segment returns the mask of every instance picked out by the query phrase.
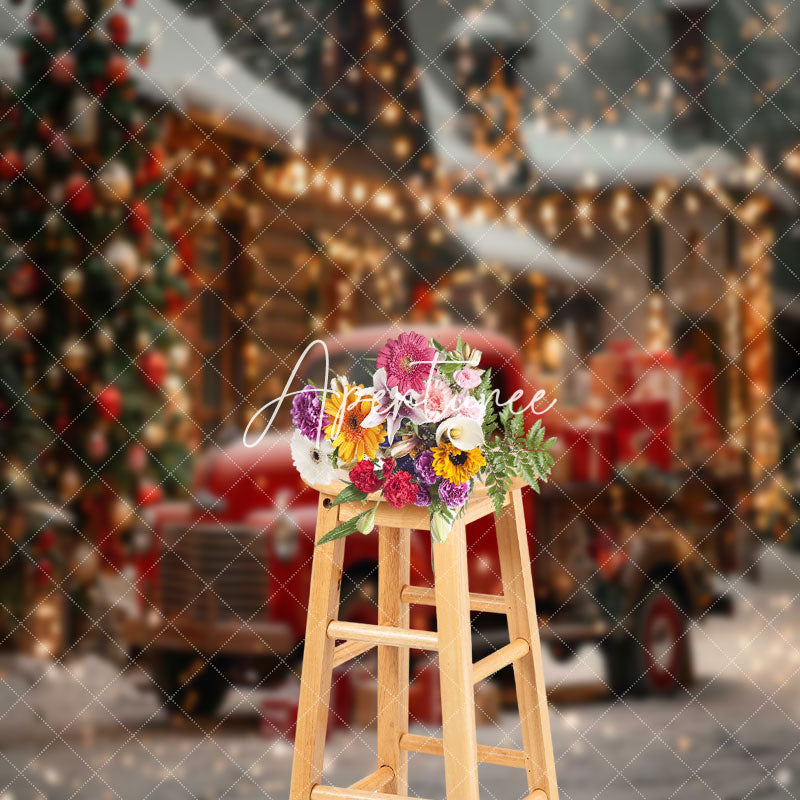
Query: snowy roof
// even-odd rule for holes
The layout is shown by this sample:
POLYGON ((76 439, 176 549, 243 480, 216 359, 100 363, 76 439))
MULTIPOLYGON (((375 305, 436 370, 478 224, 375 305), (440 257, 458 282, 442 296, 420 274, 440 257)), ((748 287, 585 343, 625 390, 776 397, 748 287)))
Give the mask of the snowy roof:
MULTIPOLYGON (((128 13, 132 42, 148 46, 148 61, 145 67, 134 65, 132 76, 144 96, 169 100, 181 108, 203 108, 218 114, 221 120, 228 116, 278 137, 285 136, 293 143, 301 143, 305 134, 307 109, 295 99, 277 88, 268 79, 258 80, 226 51, 209 18, 194 16, 170 0, 141 0, 128 13)), ((17 6, 8 9, 4 3, 0 17, 0 79, 12 84, 19 78, 16 38, 24 35, 33 5, 32 0, 26 0, 17 6)))
MULTIPOLYGON (((690 150, 681 150, 667 138, 624 127, 610 128, 602 127, 583 134, 572 130, 561 132, 537 121, 528 121, 521 126, 522 144, 535 171, 545 181, 568 189, 584 185, 588 188, 624 183, 647 185, 664 178, 699 179, 707 175, 728 179, 739 169, 740 162, 729 152, 712 145, 706 145, 690 150)), ((446 79, 425 75, 421 79, 423 96, 440 162, 445 169, 472 173, 479 169, 492 173, 492 161, 479 154, 457 131, 457 107, 443 85, 446 79)))
POLYGON ((503 46, 522 46, 527 38, 517 31, 507 17, 500 13, 493 11, 485 10, 474 14, 460 15, 447 30, 443 38, 443 46, 448 47, 452 44, 465 43, 488 46, 492 45, 503 46))
POLYGON ((536 171, 552 182, 561 185, 606 185, 619 182, 628 182, 635 185, 650 184, 662 178, 698 179, 707 174, 724 176, 739 166, 739 161, 730 153, 710 144, 688 150, 680 149, 666 137, 660 137, 633 130, 601 128, 584 134, 573 131, 558 132, 536 123, 527 123, 522 126, 523 144, 536 171))
POLYGON ((520 272, 536 271, 560 281, 571 280, 582 283, 591 283, 597 268, 588 262, 548 243, 527 227, 500 223, 475 223, 468 220, 459 220, 451 224, 452 234, 479 260, 488 263, 499 263, 512 270, 520 272))
POLYGON ((287 135, 293 141, 302 140, 305 132, 305 117, 307 109, 297 101, 271 84, 268 79, 258 80, 226 51, 209 18, 195 16, 169 0, 140 0, 129 15, 133 40, 148 45, 149 60, 145 69, 137 68, 136 76, 142 92, 165 96, 180 107, 201 107, 271 131, 280 136, 287 135))

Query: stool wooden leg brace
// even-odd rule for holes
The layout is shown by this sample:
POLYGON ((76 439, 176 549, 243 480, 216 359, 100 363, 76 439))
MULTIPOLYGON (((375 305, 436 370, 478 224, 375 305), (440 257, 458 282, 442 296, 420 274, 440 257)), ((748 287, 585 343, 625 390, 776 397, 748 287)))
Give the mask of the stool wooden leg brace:
MULTIPOLYGON (((426 509, 410 508, 397 511, 382 503, 375 517, 379 528, 379 589, 377 626, 337 620, 345 538, 317 547, 314 554, 290 796, 288 800, 386 800, 408 797, 408 751, 443 755, 447 800, 479 800, 478 762, 486 762, 526 769, 530 800, 558 800, 557 788, 521 493, 517 487, 508 495, 506 508, 496 526, 503 586, 503 597, 469 593, 465 524, 493 512, 485 497, 472 501, 444 544, 433 544, 435 590, 410 585, 410 529, 428 528, 426 509), (378 718, 376 770, 348 788, 334 788, 320 784, 333 667, 378 646, 378 718), (513 664, 520 715, 523 751, 476 744, 474 685, 509 664, 513 664), (408 733, 409 649, 438 650, 441 685, 443 729, 442 740, 408 733), (470 610, 507 614, 510 643, 476 663, 472 662, 470 610), (437 633, 409 629, 409 604, 436 605, 437 633)), ((331 497, 320 495, 316 539, 363 509, 350 503, 330 508, 331 497)))

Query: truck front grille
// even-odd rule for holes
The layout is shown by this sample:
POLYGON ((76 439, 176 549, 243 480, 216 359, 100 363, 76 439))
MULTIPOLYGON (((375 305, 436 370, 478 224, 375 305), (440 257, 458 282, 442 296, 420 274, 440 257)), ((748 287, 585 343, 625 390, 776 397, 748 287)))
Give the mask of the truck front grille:
POLYGON ((194 622, 247 622, 257 615, 262 616, 266 606, 267 576, 264 558, 264 540, 261 532, 235 527, 198 526, 191 528, 170 528, 165 533, 165 546, 160 573, 160 604, 162 613, 168 618, 180 617, 194 622))

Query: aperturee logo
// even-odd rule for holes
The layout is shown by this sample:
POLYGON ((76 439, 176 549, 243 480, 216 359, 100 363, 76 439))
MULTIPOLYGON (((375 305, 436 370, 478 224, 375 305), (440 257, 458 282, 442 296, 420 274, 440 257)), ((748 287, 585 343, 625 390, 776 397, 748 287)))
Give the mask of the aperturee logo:
POLYGON ((371 385, 355 384, 343 375, 331 376, 328 346, 317 339, 302 352, 280 396, 261 407, 249 421, 243 437, 245 446, 257 447, 271 427, 285 399, 292 396, 292 460, 306 483, 324 487, 338 480, 346 483, 333 502, 376 502, 323 537, 319 544, 357 531, 369 533, 374 525, 376 503, 382 500, 397 508, 412 505, 429 508, 432 537, 443 542, 465 507, 477 482, 484 483, 499 515, 513 478, 519 476, 538 489, 538 482, 546 480, 554 460, 550 454, 555 438, 546 439, 540 419, 526 429, 525 410, 538 417, 556 405, 554 400, 540 409, 546 393, 538 389, 526 406, 515 407, 525 394, 519 389, 503 400, 499 389, 491 387, 491 369, 481 368, 482 353, 459 340, 452 351, 418 333, 402 333, 378 350, 371 385), (298 392, 288 391, 304 359, 317 345, 323 349, 326 370, 321 387, 310 383, 298 392), (251 438, 250 431, 271 408, 271 415, 257 437, 251 438))

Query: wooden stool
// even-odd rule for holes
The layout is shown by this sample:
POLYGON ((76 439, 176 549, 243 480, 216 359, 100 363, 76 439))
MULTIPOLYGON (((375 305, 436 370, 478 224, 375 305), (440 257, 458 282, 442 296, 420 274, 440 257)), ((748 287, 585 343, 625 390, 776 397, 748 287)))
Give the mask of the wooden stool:
MULTIPOLYGON (((443 755, 448 800, 479 800, 478 762, 486 762, 526 769, 530 800, 557 800, 558 795, 520 485, 515 484, 496 527, 504 596, 469 593, 465 524, 494 512, 483 487, 475 487, 468 508, 455 525, 445 544, 432 544, 436 589, 410 586, 410 530, 429 529, 428 509, 409 507, 397 510, 382 501, 376 515, 379 537, 379 589, 377 626, 337 620, 345 541, 344 537, 317 547, 314 553, 291 786, 289 800, 388 800, 408 797, 408 751, 443 755), (323 758, 333 668, 376 646, 378 650, 377 769, 347 789, 321 785, 323 758), (474 684, 513 663, 524 750, 477 745, 474 684), (438 650, 442 699, 443 739, 408 733, 409 648, 438 650), (473 664, 469 610, 507 614, 510 643, 473 664), (414 603, 435 606, 438 632, 409 629, 409 606, 414 603)), ((341 486, 321 487, 316 532, 317 540, 337 525, 365 510, 361 503, 330 504, 341 486)))

